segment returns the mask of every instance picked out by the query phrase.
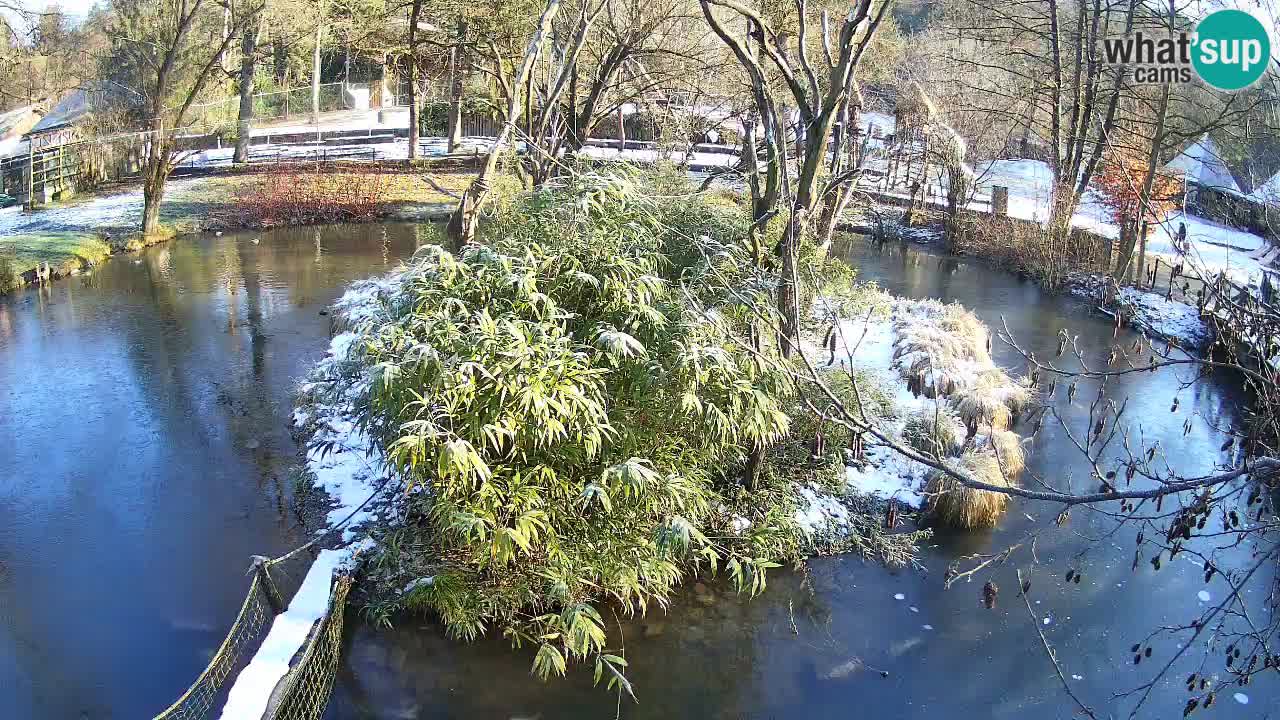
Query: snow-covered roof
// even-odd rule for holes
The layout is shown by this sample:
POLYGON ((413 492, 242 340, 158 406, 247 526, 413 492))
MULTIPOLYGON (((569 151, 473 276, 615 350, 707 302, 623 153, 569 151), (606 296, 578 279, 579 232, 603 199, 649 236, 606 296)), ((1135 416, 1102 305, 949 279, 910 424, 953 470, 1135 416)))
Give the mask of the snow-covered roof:
POLYGON ((28 135, 49 131, 72 124, 92 112, 92 102, 88 91, 81 89, 72 92, 61 99, 47 115, 34 127, 29 131, 28 135))
POLYGON ((1237 193, 1241 192, 1227 166, 1219 149, 1208 133, 1189 146, 1165 166, 1166 170, 1185 175, 1188 182, 1195 183, 1201 186, 1237 193))
POLYGON ((0 160, 22 155, 26 155, 28 151, 28 142, 19 137, 8 138, 0 139, 0 160))
POLYGON ((38 107, 34 105, 29 105, 0 113, 0 138, 6 137, 30 120, 32 116, 38 113, 38 107))
POLYGON ((1280 205, 1280 172, 1277 172, 1270 180, 1257 186, 1248 198, 1260 203, 1280 205))

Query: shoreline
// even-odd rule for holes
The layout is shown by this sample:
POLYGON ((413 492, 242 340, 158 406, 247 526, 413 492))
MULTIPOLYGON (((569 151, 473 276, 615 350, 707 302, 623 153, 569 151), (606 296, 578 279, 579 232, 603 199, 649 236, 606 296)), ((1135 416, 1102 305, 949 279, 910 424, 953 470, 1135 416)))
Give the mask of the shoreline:
POLYGON ((978 262, 988 269, 1007 273, 1023 280, 1035 283, 1041 290, 1055 296, 1075 299, 1091 305, 1098 311, 1119 320, 1134 329, 1163 340, 1173 340, 1199 352, 1208 347, 1215 339, 1212 328, 1199 317, 1196 307, 1179 300, 1172 300, 1133 284, 1120 284, 1114 299, 1108 302, 1106 288, 1111 279, 1105 273, 1083 270, 1070 271, 1058 287, 1048 286, 1029 273, 1001 262, 996 258, 981 254, 954 252, 946 247, 942 229, 937 222, 927 222, 917 225, 896 224, 899 229, 896 237, 878 241, 874 235, 875 225, 855 226, 848 224, 840 232, 862 235, 872 243, 898 242, 940 252, 955 258, 978 262))
MULTIPOLYGON (((210 232, 264 231, 279 227, 305 227, 334 224, 330 222, 309 222, 268 224, 229 220, 230 212, 218 213, 220 209, 231 210, 235 199, 226 197, 224 185, 234 185, 244 179, 278 170, 264 166, 235 167, 231 166, 197 174, 174 175, 169 188, 178 183, 177 192, 167 197, 161 210, 180 213, 165 219, 159 232, 147 238, 138 229, 120 233, 121 226, 110 220, 76 228, 69 223, 55 224, 53 229, 14 233, 14 237, 32 236, 44 241, 74 244, 65 259, 14 267, 12 286, 0 281, 0 297, 14 294, 26 288, 88 272, 115 256, 133 253, 180 237, 210 232)), ((375 217, 341 220, 352 225, 385 222, 436 222, 446 219, 457 202, 443 190, 428 183, 427 191, 440 200, 400 198, 379 203, 375 217)), ((340 162, 308 163, 284 167, 300 172, 321 168, 325 173, 342 172, 414 176, 416 171, 429 168, 442 170, 441 175, 454 175, 470 163, 470 157, 445 156, 414 161, 388 161, 376 164, 340 162)), ((62 217, 137 201, 141 194, 140 184, 133 182, 104 188, 105 192, 85 195, 70 204, 51 206, 25 217, 38 218, 46 212, 62 217)))

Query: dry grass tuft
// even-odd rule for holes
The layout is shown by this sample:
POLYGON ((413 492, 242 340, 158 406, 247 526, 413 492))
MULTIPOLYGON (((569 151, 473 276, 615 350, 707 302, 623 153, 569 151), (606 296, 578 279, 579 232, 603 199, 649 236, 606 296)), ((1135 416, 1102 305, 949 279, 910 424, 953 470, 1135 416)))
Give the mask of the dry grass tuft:
MULTIPOLYGON (((1031 389, 994 365, 990 352, 991 334, 973 313, 957 305, 946 305, 933 301, 899 301, 893 318, 896 336, 893 361, 915 395, 947 398, 950 408, 940 419, 927 410, 906 420, 902 434, 905 441, 919 451, 940 457, 959 457, 958 465, 980 480, 994 487, 1010 487, 1025 469, 1025 454, 1019 436, 1009 430, 1017 417, 1033 403, 1031 389)), ((971 489, 938 471, 928 478, 929 514, 939 523, 962 529, 994 526, 1010 502, 1007 493, 971 489)))
MULTIPOLYGON (((1008 506, 1009 498, 1005 493, 969 488, 941 471, 936 471, 930 475, 925 491, 929 499, 928 513, 932 520, 950 527, 968 529, 994 526, 1008 506)), ((977 479, 992 486, 1011 487, 1012 483, 1007 479, 994 455, 988 452, 967 452, 961 458, 958 464, 977 479)))
POLYGON ((921 452, 939 457, 953 457, 959 455, 963 447, 965 439, 965 429, 958 419, 946 413, 937 413, 927 410, 919 412, 907 419, 902 432, 903 438, 909 446, 921 452))
POLYGON ((1025 469, 1025 453, 1021 438, 1015 433, 1009 431, 996 429, 989 434, 978 436, 975 445, 981 451, 989 451, 995 455, 1004 474, 1010 480, 1018 478, 1025 469))
POLYGON ((967 386, 978 369, 992 366, 987 349, 989 334, 984 325, 969 311, 958 305, 946 305, 933 301, 902 301, 895 314, 894 325, 898 338, 895 343, 894 358, 913 392, 930 398, 950 395, 967 386))
POLYGON ((974 214, 969 217, 967 231, 951 236, 952 250, 958 254, 982 257, 1017 272, 1033 278, 1042 285, 1051 288, 1059 288, 1073 272, 1106 270, 1108 256, 1106 249, 1111 241, 1077 228, 1073 229, 1067 237, 1048 232, 1037 222, 987 214, 974 214))
POLYGON ((997 430, 1009 430, 1017 416, 1032 403, 1032 394, 1026 386, 1015 381, 999 369, 992 368, 978 373, 971 385, 955 391, 952 403, 966 426, 976 431, 986 428, 997 430))

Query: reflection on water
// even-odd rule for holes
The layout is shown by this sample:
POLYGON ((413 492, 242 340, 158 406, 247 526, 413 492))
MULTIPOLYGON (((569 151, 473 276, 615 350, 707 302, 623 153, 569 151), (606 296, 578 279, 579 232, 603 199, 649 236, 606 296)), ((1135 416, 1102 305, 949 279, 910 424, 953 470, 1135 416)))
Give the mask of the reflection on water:
MULTIPOLYGON (((996 551, 1034 531, 1044 531, 1035 548, 1041 564, 1032 570, 1036 613, 1050 620, 1043 628, 1077 693, 1098 709, 1120 713, 1112 694, 1149 680, 1155 662, 1133 667, 1128 649, 1159 624, 1188 622, 1199 606, 1200 569, 1179 558, 1159 573, 1129 570, 1134 531, 1114 532, 1105 517, 1078 508, 1064 530, 1053 527, 1059 507, 1016 500, 1002 525, 993 531, 943 535, 924 557, 924 569, 896 572, 847 557, 815 559, 804 574, 777 573, 762 596, 750 601, 726 593, 713 602, 690 591, 666 613, 620 621, 639 703, 621 702, 621 715, 630 718, 1068 717, 1073 714, 1016 590, 1015 568, 1031 566, 1025 553, 989 576, 1005 590, 995 611, 978 608, 982 581, 941 589, 947 564, 968 553, 996 551), (1079 585, 1062 582, 1067 567, 1080 567, 1088 580, 1079 585), (890 675, 849 671, 853 657, 890 675)), ((615 695, 590 688, 589 670, 546 685, 529 676, 530 654, 512 652, 500 638, 465 646, 447 640, 430 621, 410 617, 394 630, 375 630, 355 619, 329 718, 611 718, 619 709, 615 695)), ((1092 363, 1105 360, 1112 337, 1112 326, 1077 301, 1045 295, 1035 285, 977 264, 902 245, 879 248, 854 238, 842 252, 863 276, 902 296, 954 300, 974 309, 993 329, 1006 325, 1026 349, 1052 357, 1060 327, 1079 335, 1092 363)), ((1109 385, 1109 397, 1130 399, 1126 415, 1147 441, 1161 440, 1170 461, 1193 473, 1223 459, 1205 420, 1229 425, 1238 412, 1239 392, 1217 377, 1180 394, 1183 409, 1200 414, 1192 434, 1182 437, 1184 414, 1167 412, 1179 382, 1172 372, 1126 376, 1109 385)), ((1029 470, 1056 484, 1088 488, 1089 470, 1058 427, 1049 424, 1029 445, 1029 470)), ((1246 689, 1254 702, 1217 709, 1237 717, 1260 717, 1280 699, 1275 681, 1260 681, 1246 689)), ((1157 692, 1146 708, 1151 717, 1176 717, 1186 699, 1175 684, 1189 672, 1180 665, 1167 692, 1157 692)), ((1061 391, 1055 403, 1077 434, 1084 434, 1096 386, 1083 387, 1072 408, 1061 391)), ((992 350, 999 364, 1021 371, 1020 357, 997 340, 992 350)), ((1162 665, 1176 650, 1171 639, 1155 643, 1156 661, 1162 665)), ((1133 335, 1121 330, 1118 341, 1132 343, 1133 335)))
POLYGON ((413 226, 304 229, 185 238, 111 261, 94 273, 0 299, 0 718, 149 718, 176 698, 206 665, 243 600, 249 554, 273 554, 296 544, 304 530, 290 508, 290 479, 297 451, 288 429, 293 385, 327 347, 328 319, 318 313, 347 283, 385 270, 415 249, 425 234, 413 226))

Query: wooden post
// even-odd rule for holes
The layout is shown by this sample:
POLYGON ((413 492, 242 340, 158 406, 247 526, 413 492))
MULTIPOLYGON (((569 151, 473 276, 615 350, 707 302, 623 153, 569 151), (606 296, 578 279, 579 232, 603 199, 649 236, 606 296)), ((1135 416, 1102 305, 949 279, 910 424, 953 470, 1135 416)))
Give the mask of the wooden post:
POLYGON ((274 614, 278 615, 285 611, 285 604, 274 582, 269 574, 268 567, 269 559, 264 556, 252 556, 253 569, 256 573, 261 584, 268 604, 274 614))
POLYGON ((1009 188, 1004 186, 992 186, 991 213, 994 215, 1008 215, 1009 193, 1009 188))
POLYGON ((620 104, 617 111, 618 133, 617 137, 620 154, 625 148, 626 137, 625 122, 625 116, 623 106, 623 104, 620 104))
POLYGON ((27 181, 27 203, 26 208, 28 212, 34 210, 34 160, 35 156, 34 151, 34 138, 29 140, 29 151, 27 181))

